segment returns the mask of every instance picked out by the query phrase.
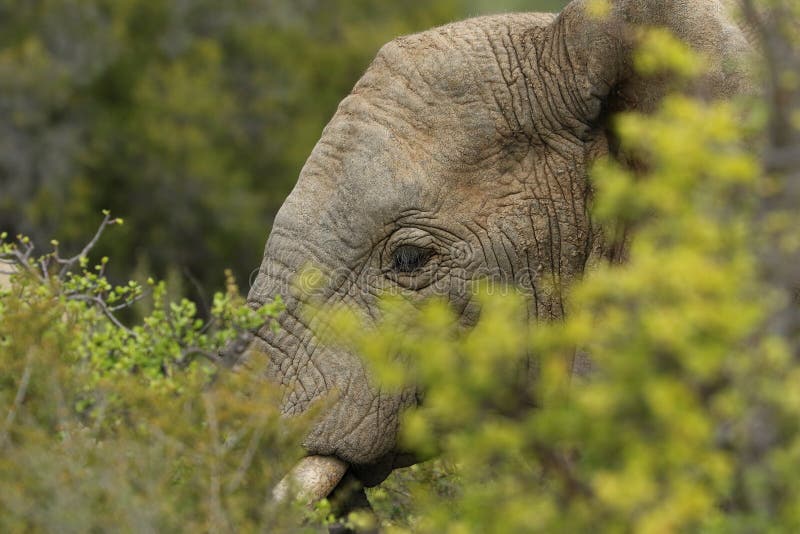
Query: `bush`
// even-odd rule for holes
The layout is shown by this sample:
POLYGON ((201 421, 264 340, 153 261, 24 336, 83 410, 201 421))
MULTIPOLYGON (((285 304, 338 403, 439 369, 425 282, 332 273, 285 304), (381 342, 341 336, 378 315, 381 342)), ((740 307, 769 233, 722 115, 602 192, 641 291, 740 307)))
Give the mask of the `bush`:
MULTIPOLYGON (((597 191, 595 215, 613 235, 635 230, 624 264, 597 265, 568 295, 569 313, 562 323, 529 325, 523 318, 521 297, 491 295, 479 285, 474 291, 483 308, 478 326, 464 333, 446 303, 435 301, 413 314, 403 301, 385 300, 381 323, 368 330, 349 314, 333 314, 335 339, 365 356, 382 387, 394 388, 413 380, 424 392, 424 404, 405 415, 403 445, 435 460, 397 473, 369 494, 386 531, 443 532, 703 531, 712 532, 793 531, 800 529, 800 413, 798 339, 797 272, 780 267, 798 255, 796 169, 776 156, 799 147, 797 112, 770 103, 800 102, 798 85, 780 76, 766 103, 709 103, 673 95, 651 116, 629 113, 618 118, 617 130, 624 155, 642 162, 639 173, 610 160, 601 162, 592 174, 597 191), (575 359, 588 353, 594 363, 589 375, 574 376, 575 359), (751 146, 768 154, 760 162, 751 146)), ((103 275, 107 259, 90 268, 88 249, 72 258, 62 258, 57 250, 36 259, 26 237, 11 243, 3 236, 0 259, 15 259, 20 269, 0 297, 0 406, 7 407, 0 431, 0 527, 5 531, 58 530, 297 530, 302 508, 275 505, 269 491, 300 452, 296 444, 307 420, 281 420, 272 400, 277 390, 259 379, 256 353, 247 372, 222 372, 216 348, 268 320, 281 307, 277 302, 255 313, 244 306, 233 281, 214 300, 211 323, 200 322, 192 302, 166 303, 164 284, 111 286, 103 275), (147 294, 151 307, 122 321, 115 314, 142 304, 147 294)), ((676 68, 687 77, 699 68, 689 53, 660 33, 641 59, 643 68, 676 68)), ((331 518, 324 501, 306 525, 312 530, 331 518)), ((100 231, 117 222, 106 214, 100 231)))
MULTIPOLYGON (((412 380, 424 390, 423 406, 406 414, 403 427, 404 445, 424 455, 438 454, 437 464, 417 468, 416 478, 400 472, 371 494, 390 531, 437 532, 656 532, 701 531, 712 532, 795 531, 799 530, 800 398, 795 392, 800 373, 798 354, 797 257, 797 221, 796 168, 765 165, 751 147, 760 145, 769 154, 778 138, 796 152, 800 123, 789 127, 790 136, 775 134, 776 114, 794 116, 784 107, 792 90, 779 87, 779 106, 754 100, 709 103, 682 96, 668 97, 654 115, 628 113, 617 117, 616 128, 625 160, 637 160, 639 172, 608 159, 599 163, 592 174, 597 191, 595 214, 612 236, 633 233, 624 264, 596 265, 568 296, 569 310, 563 323, 525 325, 520 299, 491 295, 477 286, 475 297, 482 300, 481 320, 475 329, 463 334, 446 303, 432 302, 416 317, 401 304, 386 301, 383 324, 368 332, 353 317, 335 316, 342 343, 371 360, 381 386, 391 388, 412 380), (575 375, 576 358, 589 354, 594 367, 588 376, 575 375), (537 378, 527 380, 531 368, 537 378)), ((644 39, 639 68, 667 69, 690 78, 702 65, 671 37, 658 31, 644 39)))
POLYGON ((3 532, 38 531, 82 532, 93 531, 252 531, 267 527, 290 530, 297 526, 298 511, 272 502, 271 489, 301 453, 298 444, 306 420, 282 420, 277 409, 277 390, 260 380, 258 355, 251 356, 248 372, 221 371, 217 348, 271 318, 281 307, 280 301, 254 312, 245 306, 231 277, 225 292, 215 294, 209 322, 199 321, 195 304, 187 300, 165 303, 165 285, 152 281, 144 288, 135 283, 112 287, 104 276, 107 258, 91 267, 87 255, 106 226, 122 223, 106 214, 97 236, 78 256, 61 258, 56 242, 52 252, 35 259, 30 239, 20 236, 13 244, 2 235, 0 258, 15 261, 17 272, 0 292, 0 404, 4 409, 0 433, 0 528, 3 532), (116 313, 149 299, 149 310, 132 326, 125 326, 116 313))
MULTIPOLYGON (((419 321, 407 319, 401 341, 381 331, 376 338, 390 340, 390 345, 376 345, 375 336, 340 319, 345 338, 377 365, 377 376, 393 377, 387 388, 409 379, 423 385, 424 405, 405 416, 405 445, 426 455, 437 454, 458 473, 450 488, 416 485, 415 519, 406 524, 414 531, 547 532, 618 531, 665 532, 689 530, 738 531, 742 525, 760 531, 777 522, 789 530, 798 528, 795 455, 800 407, 789 392, 800 368, 790 357, 786 339, 764 333, 764 323, 780 302, 779 295, 759 279, 755 251, 759 229, 751 223, 760 170, 745 150, 735 107, 728 104, 707 105, 674 96, 654 117, 621 116, 619 130, 626 149, 645 152, 651 169, 645 179, 607 161, 594 172, 599 191, 598 212, 638 226, 625 264, 597 266, 570 294, 570 307, 564 323, 526 325, 522 300, 476 292, 482 303, 482 318, 475 330, 460 335, 453 314, 443 302, 429 305, 419 321), (575 359, 581 352, 590 354, 594 368, 589 377, 574 376, 575 359), (752 449, 763 438, 769 442, 756 458, 752 449), (403 362, 385 360, 385 354, 403 353, 403 362), (526 380, 529 367, 537 368, 535 381, 526 380)), ((395 324, 408 313, 389 314, 387 324, 395 324)))

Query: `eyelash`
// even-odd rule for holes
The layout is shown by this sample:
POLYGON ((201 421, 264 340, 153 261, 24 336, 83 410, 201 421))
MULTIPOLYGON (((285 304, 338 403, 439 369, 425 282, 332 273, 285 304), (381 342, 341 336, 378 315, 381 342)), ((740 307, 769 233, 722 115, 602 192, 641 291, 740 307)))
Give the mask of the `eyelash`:
POLYGON ((412 273, 425 265, 433 254, 432 250, 412 245, 402 245, 394 250, 391 256, 392 270, 397 273, 412 273))

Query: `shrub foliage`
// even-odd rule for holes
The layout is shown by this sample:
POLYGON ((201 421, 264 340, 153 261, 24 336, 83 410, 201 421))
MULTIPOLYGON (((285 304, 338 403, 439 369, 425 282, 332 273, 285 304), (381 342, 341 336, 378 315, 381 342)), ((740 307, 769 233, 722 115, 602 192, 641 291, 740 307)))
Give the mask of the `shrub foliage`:
POLYGON ((112 286, 104 276, 107 257, 92 266, 87 255, 105 227, 122 223, 106 214, 97 236, 82 252, 71 258, 62 258, 54 241, 52 252, 36 257, 29 239, 20 235, 13 243, 1 236, 0 259, 13 260, 16 270, 0 293, 0 404, 3 408, 0 438, 0 530, 7 532, 36 531, 84 532, 91 531, 251 531, 270 525, 279 528, 283 516, 288 529, 297 524, 297 510, 288 513, 271 501, 271 488, 301 453, 297 445, 304 421, 280 419, 275 400, 276 390, 259 379, 257 355, 248 363, 254 372, 223 372, 217 355, 219 346, 268 320, 281 308, 279 300, 255 312, 245 306, 231 277, 225 292, 215 294, 208 323, 197 318, 196 304, 187 300, 166 303, 164 282, 112 286), (140 318, 124 324, 116 314, 147 303, 140 318))
MULTIPOLYGON (((798 60, 785 23, 794 7, 788 3, 768 17, 746 11, 763 33, 785 37, 765 99, 736 102, 707 102, 671 95, 653 115, 626 113, 615 121, 622 152, 637 171, 611 160, 599 162, 593 173, 596 217, 612 236, 632 235, 624 263, 597 265, 569 292, 566 319, 552 324, 528 324, 522 297, 490 295, 479 283, 474 290, 482 311, 478 325, 464 332, 446 303, 434 301, 411 311, 406 301, 385 299, 379 324, 367 329, 346 312, 331 315, 328 342, 343 344, 363 355, 381 388, 397 388, 414 381, 424 393, 422 406, 404 415, 403 446, 435 460, 396 473, 368 495, 386 532, 463 532, 702 531, 713 532, 796 531, 800 528, 800 416, 797 289, 797 167, 787 163, 800 146, 800 86, 790 68, 798 60), (578 377, 572 371, 578 354, 592 357, 592 372, 578 377)), ((0 238, 0 258, 16 265, 0 297, 0 530, 296 531, 317 529, 331 518, 325 501, 311 514, 301 506, 275 504, 270 490, 301 452, 297 444, 308 419, 282 419, 275 406, 276 387, 260 380, 258 355, 253 353, 247 369, 227 369, 217 352, 223 344, 268 321, 281 309, 279 300, 255 312, 245 306, 230 275, 226 290, 214 296, 208 322, 198 319, 197 305, 187 300, 169 303, 164 283, 112 285, 104 276, 108 259, 88 260, 93 246, 107 227, 122 224, 106 212, 98 234, 76 257, 62 257, 57 241, 40 257, 27 237, 0 238)), ((659 32, 644 40, 639 68, 672 71, 687 79, 702 69, 701 63, 669 36, 659 32)))

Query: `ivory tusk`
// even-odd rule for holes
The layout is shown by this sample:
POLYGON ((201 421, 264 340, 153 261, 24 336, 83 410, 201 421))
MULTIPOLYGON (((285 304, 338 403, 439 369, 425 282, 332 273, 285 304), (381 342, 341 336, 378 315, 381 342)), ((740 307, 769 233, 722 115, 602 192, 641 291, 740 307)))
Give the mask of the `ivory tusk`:
POLYGON ((330 494, 343 477, 348 467, 346 463, 332 456, 307 456, 299 461, 294 467, 278 484, 273 491, 273 498, 278 502, 284 502, 291 499, 300 499, 312 503, 324 498, 330 494))

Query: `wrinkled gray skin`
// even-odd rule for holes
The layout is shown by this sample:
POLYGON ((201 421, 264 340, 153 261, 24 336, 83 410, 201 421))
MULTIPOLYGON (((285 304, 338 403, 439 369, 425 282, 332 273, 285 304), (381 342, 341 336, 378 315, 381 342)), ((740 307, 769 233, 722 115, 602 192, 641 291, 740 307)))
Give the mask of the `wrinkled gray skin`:
POLYGON ((400 410, 417 402, 413 386, 398 396, 382 393, 373 388, 358 357, 320 344, 299 311, 301 303, 289 290, 293 278, 309 263, 331 274, 331 282, 315 294, 321 302, 350 305, 373 319, 378 289, 401 288, 415 301, 435 293, 446 294, 466 325, 474 321, 479 311, 463 290, 463 281, 484 275, 530 288, 530 314, 542 321, 563 316, 561 290, 593 264, 616 253, 588 215, 592 193, 586 174, 591 163, 614 148, 606 118, 616 110, 651 110, 666 89, 666 82, 639 77, 632 72, 632 24, 663 25, 711 58, 712 72, 693 89, 708 98, 730 96, 746 88, 745 77, 734 64, 750 50, 744 35, 725 13, 720 2, 708 0, 623 0, 613 2, 613 15, 603 22, 586 16, 583 1, 574 1, 560 14, 510 14, 472 19, 395 40, 385 45, 322 133, 293 190, 278 213, 257 279, 247 299, 254 308, 281 294, 288 303, 277 333, 264 327, 251 346, 270 355, 270 378, 288 387, 284 402, 285 414, 298 414, 331 392, 339 396, 303 442, 309 454, 330 455, 343 459, 366 485, 378 484, 392 469, 414 461, 396 449, 400 410), (434 253, 425 265, 410 275, 391 271, 392 251, 401 244, 414 244, 434 253))

